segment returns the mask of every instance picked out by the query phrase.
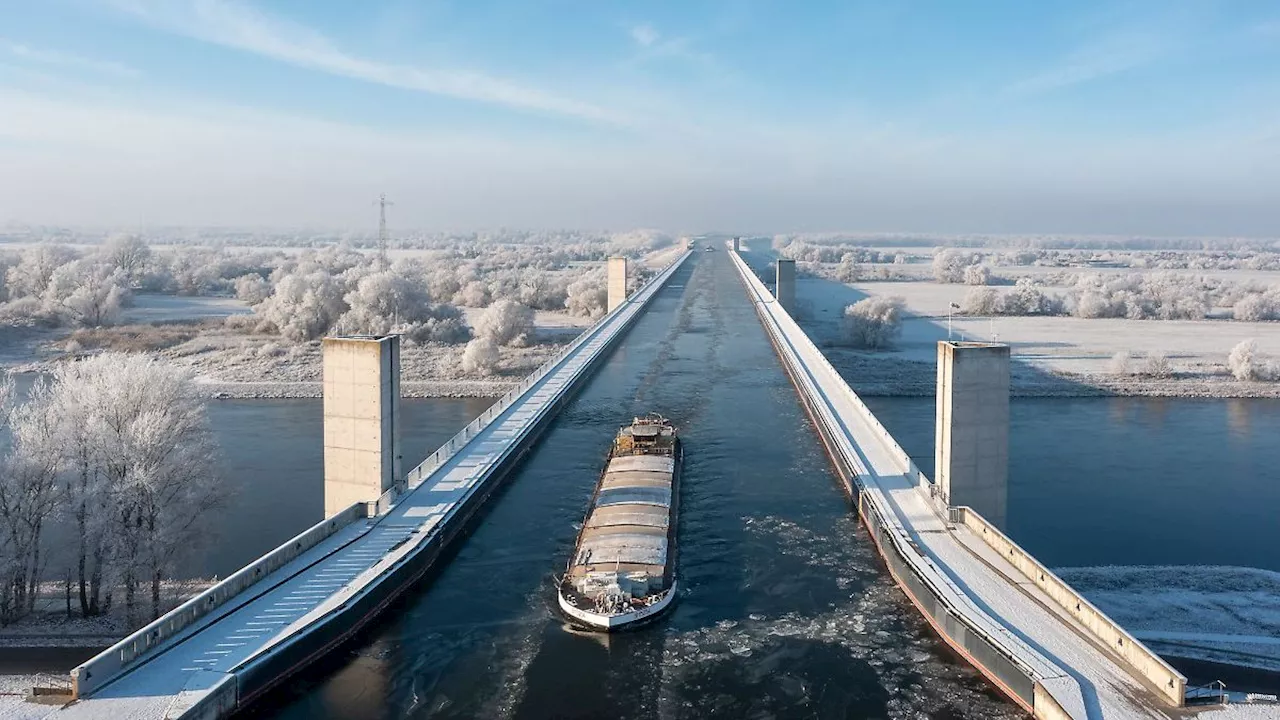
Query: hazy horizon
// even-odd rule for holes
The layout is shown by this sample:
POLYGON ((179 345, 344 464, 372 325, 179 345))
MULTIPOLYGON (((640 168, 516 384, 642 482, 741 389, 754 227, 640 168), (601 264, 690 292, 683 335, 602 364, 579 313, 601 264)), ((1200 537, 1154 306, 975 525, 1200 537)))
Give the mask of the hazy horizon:
POLYGON ((999 234, 1275 237, 1280 221, 1280 10, 1265 2, 1084 2, 952 4, 710 2, 580 7, 509 2, 266 3, 207 0, 51 0, 38 6, 0 0, 7 26, 0 33, 0 223, 73 227, 376 228, 375 197, 388 193, 393 227, 448 232, 501 228, 742 228, 757 232, 874 232, 930 235, 999 234))

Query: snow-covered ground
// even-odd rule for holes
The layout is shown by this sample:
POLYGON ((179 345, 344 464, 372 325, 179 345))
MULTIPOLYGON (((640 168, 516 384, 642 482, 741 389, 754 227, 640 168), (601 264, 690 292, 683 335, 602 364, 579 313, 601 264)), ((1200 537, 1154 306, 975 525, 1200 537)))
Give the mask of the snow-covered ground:
POLYGON ((1214 566, 1121 566, 1059 569, 1058 574, 1119 623, 1159 653, 1280 671, 1280 573, 1250 568, 1214 566))
MULTIPOLYGON (((1244 397, 1280 397, 1280 383, 1236 381, 1226 369, 1227 354, 1242 340, 1255 339, 1260 352, 1280 359, 1280 324, 1263 322, 1088 319, 1069 317, 1025 317, 973 318, 956 316, 950 320, 954 339, 1007 342, 1013 347, 1013 394, 1023 396, 1052 396, 1108 394, 1131 395, 1244 397), (1175 376, 1166 380, 1113 374, 1111 358, 1122 350, 1139 362, 1147 355, 1162 353, 1168 357, 1175 376)), ((866 395, 926 394, 932 391, 937 341, 948 339, 947 309, 952 302, 959 304, 970 287, 929 282, 862 282, 847 285, 817 278, 802 278, 797 281, 797 319, 840 367, 860 375, 854 386, 866 395), (910 314, 903 320, 902 333, 893 350, 885 352, 860 352, 839 347, 840 319, 845 306, 871 296, 901 296, 910 314)))

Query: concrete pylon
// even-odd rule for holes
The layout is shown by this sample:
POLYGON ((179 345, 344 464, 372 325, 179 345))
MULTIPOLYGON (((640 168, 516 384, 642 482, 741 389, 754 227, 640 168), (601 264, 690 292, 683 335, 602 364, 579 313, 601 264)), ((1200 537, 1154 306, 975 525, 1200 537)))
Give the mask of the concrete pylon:
POLYGON ((936 484, 942 499, 948 506, 969 506, 998 528, 1005 529, 1007 516, 1008 446, 1009 423, 1010 346, 994 343, 940 341, 938 345, 935 464, 936 484))
POLYGON ((607 293, 608 311, 612 311, 627 300, 627 277, 628 263, 626 257, 609 257, 607 267, 607 293))
POLYGON ((732 247, 734 252, 740 252, 740 237, 734 237, 732 243, 732 247))
POLYGON ((795 294, 796 272, 794 260, 779 258, 776 263, 775 297, 779 304, 789 313, 793 313, 795 305, 795 294))
POLYGON ((328 337, 323 340, 324 481, 325 517, 330 517, 357 502, 375 501, 401 479, 399 429, 400 403, 400 336, 371 336, 328 337))

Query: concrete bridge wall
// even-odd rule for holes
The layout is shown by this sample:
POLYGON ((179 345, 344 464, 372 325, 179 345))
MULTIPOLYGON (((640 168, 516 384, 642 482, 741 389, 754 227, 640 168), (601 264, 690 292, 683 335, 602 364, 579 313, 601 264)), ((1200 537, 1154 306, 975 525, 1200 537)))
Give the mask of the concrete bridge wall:
POLYGON ((1029 580, 1040 588, 1064 610, 1076 618, 1100 644, 1121 660, 1132 673, 1143 679, 1175 708, 1185 703, 1186 678, 1067 584, 982 516, 966 507, 951 508, 951 521, 968 526, 992 549, 1003 556, 1029 580))
POLYGON ((366 503, 356 503, 339 513, 318 523, 220 582, 128 636, 71 671, 73 697, 77 698, 90 693, 134 667, 150 659, 159 652, 275 586, 270 575, 356 520, 366 517, 366 503))

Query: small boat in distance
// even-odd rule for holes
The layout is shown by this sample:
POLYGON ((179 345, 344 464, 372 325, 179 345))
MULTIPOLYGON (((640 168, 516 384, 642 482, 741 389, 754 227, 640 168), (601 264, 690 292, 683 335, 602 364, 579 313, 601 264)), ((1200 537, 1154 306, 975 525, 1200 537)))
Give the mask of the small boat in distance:
POLYGON ((619 429, 558 590, 560 608, 572 621, 589 629, 609 631, 657 616, 672 603, 676 590, 675 561, 679 479, 683 449, 673 425, 661 415, 649 414, 619 429))

